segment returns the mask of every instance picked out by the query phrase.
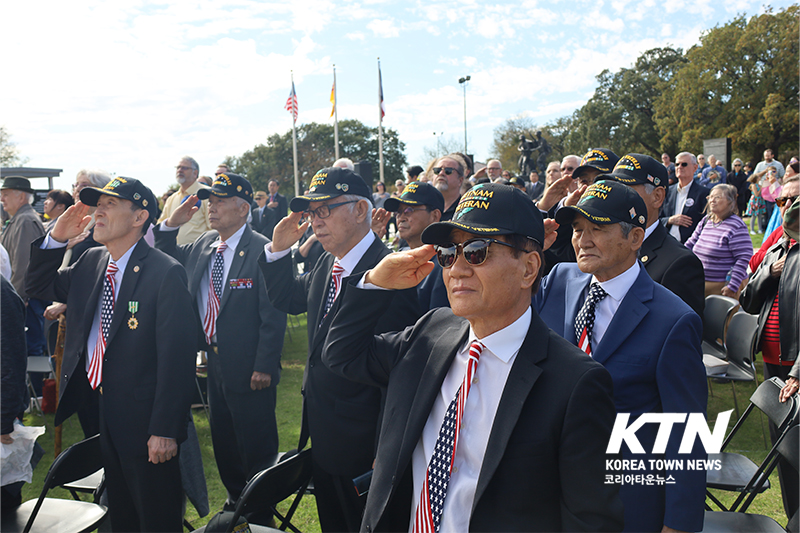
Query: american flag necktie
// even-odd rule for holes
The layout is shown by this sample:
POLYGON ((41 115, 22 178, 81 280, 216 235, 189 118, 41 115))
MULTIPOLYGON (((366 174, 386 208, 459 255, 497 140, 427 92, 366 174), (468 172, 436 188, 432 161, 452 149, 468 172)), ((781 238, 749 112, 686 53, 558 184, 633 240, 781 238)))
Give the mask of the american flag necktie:
POLYGON ((458 438, 466 402, 481 354, 485 346, 475 339, 470 346, 466 372, 462 384, 448 408, 441 426, 427 470, 415 516, 413 533, 438 533, 440 528, 442 513, 456 451, 458 438))
POLYGON ((592 349, 591 345, 593 329, 595 317, 596 304, 604 298, 607 294, 597 282, 593 282, 590 286, 589 293, 583 305, 576 318, 575 327, 577 342, 577 346, 589 355, 592 355, 592 349))
POLYGON ((321 320, 320 321, 320 326, 326 317, 341 289, 341 281, 344 270, 339 263, 337 259, 333 266, 330 286, 327 296, 325 309, 321 320))
POLYGON ((97 340, 88 372, 88 379, 92 388, 95 389, 102 383, 103 360, 107 342, 108 334, 113 315, 115 303, 114 295, 116 283, 115 276, 118 271, 118 267, 114 261, 110 261, 105 275, 103 287, 103 295, 101 311, 101 317, 97 340))
POLYGON ((203 325, 207 343, 210 345, 216 332, 216 321, 219 311, 223 286, 224 264, 223 252, 228 248, 225 242, 220 242, 216 250, 209 287, 208 299, 206 313, 203 325))

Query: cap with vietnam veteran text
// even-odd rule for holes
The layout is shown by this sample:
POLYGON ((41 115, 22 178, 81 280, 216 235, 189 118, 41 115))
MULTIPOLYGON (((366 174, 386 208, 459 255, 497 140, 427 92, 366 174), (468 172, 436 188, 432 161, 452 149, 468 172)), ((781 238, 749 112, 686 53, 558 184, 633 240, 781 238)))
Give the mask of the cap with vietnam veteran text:
POLYGON ((93 187, 86 187, 80 191, 79 197, 81 202, 86 205, 92 206, 96 206, 101 195, 106 195, 123 199, 130 201, 139 208, 147 211, 150 216, 148 222, 154 223, 158 215, 158 205, 155 197, 151 190, 141 182, 135 178, 116 177, 106 184, 102 189, 93 187))
POLYGON ((495 183, 482 183, 474 186, 461 197, 451 221, 433 223, 425 229, 420 237, 425 244, 440 244, 449 242, 452 230, 461 230, 472 234, 489 236, 517 234, 533 239, 541 245, 544 241, 544 227, 541 213, 524 193, 512 186, 495 183))
POLYGON ((623 156, 615 166, 611 173, 603 176, 598 176, 598 180, 604 179, 617 181, 630 186, 636 185, 649 184, 658 187, 665 187, 669 186, 667 169, 662 163, 647 155, 633 153, 623 156))
POLYGON ((647 219, 647 211, 643 200, 635 190, 617 181, 601 180, 594 183, 587 188, 576 206, 563 206, 556 213, 556 223, 561 224, 570 224, 577 213, 595 224, 604 225, 625 222, 645 230, 647 219))
POLYGON ((372 200, 372 195, 369 188, 361 177, 351 170, 337 167, 331 167, 319 170, 312 179, 307 193, 292 199, 290 203, 290 209, 294 212, 301 212, 307 210, 310 202, 327 200, 346 194, 356 195, 372 200))
POLYGON ((620 158, 612 151, 605 148, 597 148, 591 149, 582 157, 580 164, 572 174, 573 178, 577 178, 587 169, 592 168, 597 170, 604 174, 611 172, 614 167, 620 158))
POLYGON ((250 182, 242 176, 235 174, 226 172, 216 176, 211 187, 201 187, 196 194, 200 200, 206 200, 212 195, 220 198, 237 197, 241 198, 250 203, 253 201, 253 191, 250 182))
POLYGON ((428 183, 416 181, 407 184, 401 197, 393 197, 386 199, 384 206, 387 211, 395 212, 399 209, 400 204, 419 205, 424 205, 433 209, 437 209, 444 213, 444 199, 442 193, 435 187, 428 183))

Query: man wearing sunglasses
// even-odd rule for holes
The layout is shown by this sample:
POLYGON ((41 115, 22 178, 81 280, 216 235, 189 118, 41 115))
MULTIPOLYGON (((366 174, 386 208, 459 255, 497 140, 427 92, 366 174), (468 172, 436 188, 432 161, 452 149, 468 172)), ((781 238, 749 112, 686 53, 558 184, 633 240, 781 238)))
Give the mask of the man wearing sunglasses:
POLYGON ((682 243, 689 239, 697 225, 703 217, 710 189, 700 184, 693 177, 698 166, 697 160, 693 154, 686 152, 681 152, 676 157, 676 174, 678 182, 669 186, 660 214, 660 219, 671 235, 682 243))
POLYGON ((465 172, 465 164, 457 154, 450 154, 439 159, 432 169, 433 173, 433 183, 437 189, 441 192, 444 198, 445 208, 443 212, 441 220, 445 221, 451 219, 460 200, 460 188, 464 178, 465 172))
POLYGON ((572 530, 607 531, 620 530, 622 509, 615 486, 605 484, 604 455, 614 417, 609 374, 600 366, 547 328, 530 305, 541 279, 543 218, 523 192, 502 184, 478 184, 461 198, 452 221, 432 224, 421 234, 426 246, 386 257, 361 279, 345 284, 341 303, 329 332, 323 361, 342 376, 386 388, 386 403, 372 481, 361 529, 368 531, 409 531, 413 522, 413 531, 524 530, 551 531, 572 530), (439 309, 425 314, 414 326, 399 333, 374 336, 375 315, 394 304, 399 290, 414 286, 434 269, 428 260, 436 253, 452 309, 439 309))
MULTIPOLYGON (((321 361, 325 337, 339 302, 340 289, 350 275, 357 278, 390 252, 370 229, 372 217, 371 192, 362 178, 349 169, 333 167, 317 171, 307 193, 292 199, 289 205, 292 212, 275 226, 272 243, 266 245, 259 260, 272 306, 290 314, 307 313, 309 354, 303 381, 303 416, 299 449, 304 448, 310 435, 313 443, 315 495, 322 531, 357 531, 364 504, 356 498, 352 480, 370 470, 373 462, 378 420, 381 407, 381 390, 364 384, 352 382, 332 373, 321 361), (290 249, 310 226, 326 251, 311 270, 298 279, 294 278, 290 249)), ((391 307, 375 312, 372 332, 400 331, 417 320, 420 314, 415 290, 411 289, 398 294, 391 307)))
MULTIPOLYGON (((599 178, 587 189, 576 206, 564 206, 555 217, 559 224, 572 226, 577 263, 560 263, 544 278, 541 291, 534 297, 534 308, 554 331, 579 347, 608 370, 614 382, 614 400, 618 414, 628 413, 632 423, 645 413, 706 413, 707 389, 701 349, 702 323, 700 317, 675 294, 654 282, 637 259, 645 234, 648 213, 644 202, 637 192, 622 183, 599 178)), ((617 474, 640 474, 674 478, 675 483, 666 485, 623 484, 619 493, 625 507, 625 531, 702 531, 706 476, 704 471, 656 470, 648 460, 704 460, 707 456, 699 443, 687 454, 678 454, 685 424, 675 424, 664 453, 653 453, 657 425, 647 424, 635 433, 646 453, 633 455, 625 443, 621 449, 621 459, 643 459, 648 468, 640 471, 618 471, 617 474)))
MULTIPOLYGON (((387 210, 396 213, 397 226, 400 237, 408 243, 410 249, 418 248, 423 245, 421 238, 422 232, 430 225, 439 221, 444 207, 444 200, 442 194, 433 186, 427 183, 413 182, 407 186, 400 198, 388 198, 385 204, 387 210)), ((442 279, 441 268, 438 263, 434 263, 434 271, 417 286, 417 293, 421 309, 423 313, 438 307, 449 307, 447 292, 442 279)))

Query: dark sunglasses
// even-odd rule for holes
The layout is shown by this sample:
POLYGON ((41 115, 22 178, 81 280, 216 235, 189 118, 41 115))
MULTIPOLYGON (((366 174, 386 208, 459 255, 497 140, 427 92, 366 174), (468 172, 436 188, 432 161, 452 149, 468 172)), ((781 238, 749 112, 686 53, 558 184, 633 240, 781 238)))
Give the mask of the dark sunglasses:
POLYGON ((449 167, 434 167, 433 169, 434 175, 438 175, 439 174, 443 171, 448 176, 454 173, 458 173, 460 176, 461 172, 457 169, 449 167))
POLYGON ((797 198, 797 196, 791 196, 789 197, 780 197, 775 199, 775 203, 778 207, 782 207, 788 204, 788 205, 792 205, 797 198))
POLYGON ((494 243, 516 249, 516 247, 508 243, 499 240, 487 238, 474 238, 459 244, 449 243, 435 246, 438 262, 444 268, 449 268, 454 264, 459 254, 463 253, 464 257, 468 264, 475 266, 483 264, 487 260, 489 246, 494 243))
POLYGON ((678 167, 685 167, 689 165, 689 163, 687 162, 677 162, 674 164, 678 167))

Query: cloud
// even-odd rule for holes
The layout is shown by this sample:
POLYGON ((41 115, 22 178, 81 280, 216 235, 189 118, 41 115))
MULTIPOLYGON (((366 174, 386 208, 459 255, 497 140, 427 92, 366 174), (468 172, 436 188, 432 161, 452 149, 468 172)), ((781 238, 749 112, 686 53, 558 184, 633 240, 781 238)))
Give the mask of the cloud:
POLYGON ((394 21, 386 19, 377 19, 371 21, 367 24, 367 28, 372 31, 374 36, 385 38, 399 37, 399 29, 397 25, 394 21))
POLYGON ((365 40, 365 36, 363 32, 352 32, 346 34, 345 37, 346 38, 350 40, 356 40, 361 41, 365 40))

